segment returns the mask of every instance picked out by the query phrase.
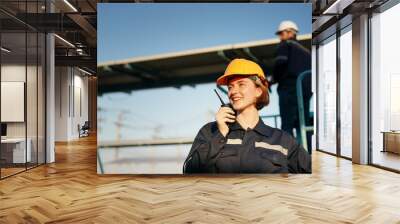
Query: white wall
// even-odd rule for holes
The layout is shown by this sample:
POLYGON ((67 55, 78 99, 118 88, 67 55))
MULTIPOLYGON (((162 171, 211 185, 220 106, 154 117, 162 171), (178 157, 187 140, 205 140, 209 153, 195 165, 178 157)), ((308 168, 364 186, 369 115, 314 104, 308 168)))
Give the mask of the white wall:
POLYGON ((2 78, 1 76, 1 81, 21 81, 25 82, 25 77, 26 73, 25 68, 26 70, 25 64, 23 65, 14 64, 14 65, 7 64, 3 64, 1 67, 1 72, 2 78))
MULTIPOLYGON (((26 70, 25 63, 24 65, 14 64, 3 64, 1 67, 1 81, 4 82, 25 82, 26 70)), ((25 127, 24 122, 8 122, 8 131, 10 136, 19 136, 17 137, 25 136, 25 127)), ((7 110, 9 108, 1 108, 4 114, 3 110, 7 110)), ((28 66, 28 70, 32 68, 28 66)), ((2 96, 2 98, 6 97, 7 96, 2 96)), ((24 108, 21 109, 24 110, 24 108)))
POLYGON ((70 67, 56 67, 56 81, 55 106, 56 132, 55 141, 68 141, 80 138, 79 137, 78 128, 78 124, 83 125, 88 119, 88 78, 81 72, 78 69, 70 67))
MULTIPOLYGON (((3 64, 1 67, 1 81, 18 81, 25 82, 25 76, 26 72, 25 70, 26 68, 24 63, 24 65, 12 64, 3 64)), ((7 136, 10 137, 24 137, 25 135, 25 123, 23 122, 11 122, 7 123, 7 136)), ((6 108, 1 108, 1 110, 6 110, 6 108)))
POLYGON ((68 141, 68 117, 69 115, 68 110, 69 106, 68 99, 69 101, 68 91, 70 80, 68 73, 68 67, 56 67, 55 70, 55 141, 68 141))
POLYGON ((41 70, 41 66, 36 67, 31 65, 25 66, 25 64, 16 63, 12 62, 13 63, 3 63, 1 67, 1 76, 2 86, 7 82, 13 83, 17 82, 26 84, 26 89, 22 86, 22 89, 13 89, 19 93, 6 92, 6 89, 2 88, 2 99, 9 98, 13 100, 9 103, 19 104, 19 107, 15 108, 3 105, 2 101, 2 116, 5 113, 10 113, 19 114, 19 121, 7 122, 7 137, 12 138, 14 137, 19 138, 24 138, 26 135, 29 140, 32 158, 33 163, 38 158, 40 163, 44 163, 44 153, 45 148, 44 135, 45 134, 44 127, 45 123, 43 109, 44 111, 44 80, 43 82, 44 75, 41 70), (21 102, 16 101, 17 99, 6 95, 8 94, 23 94, 20 98, 21 102), (26 100, 24 94, 26 90, 26 100), (26 120, 25 117, 25 111, 26 113, 26 120))
POLYGON ((77 136, 79 135, 78 130, 77 128, 78 124, 83 125, 85 121, 88 121, 88 77, 86 76, 82 76, 83 72, 82 74, 79 70, 74 69, 74 80, 73 84, 74 88, 74 93, 73 91, 74 96, 72 96, 74 100, 74 106, 72 115, 73 119, 71 120, 72 124, 71 123, 72 128, 71 133, 72 136, 77 136))

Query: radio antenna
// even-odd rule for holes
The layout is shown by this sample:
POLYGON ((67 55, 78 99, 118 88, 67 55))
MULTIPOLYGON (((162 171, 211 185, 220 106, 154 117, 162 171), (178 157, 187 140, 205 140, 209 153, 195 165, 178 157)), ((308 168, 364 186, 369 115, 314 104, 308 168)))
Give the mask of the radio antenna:
POLYGON ((221 102, 222 105, 225 105, 224 101, 222 99, 218 93, 216 89, 214 89, 214 90, 218 97, 221 102))

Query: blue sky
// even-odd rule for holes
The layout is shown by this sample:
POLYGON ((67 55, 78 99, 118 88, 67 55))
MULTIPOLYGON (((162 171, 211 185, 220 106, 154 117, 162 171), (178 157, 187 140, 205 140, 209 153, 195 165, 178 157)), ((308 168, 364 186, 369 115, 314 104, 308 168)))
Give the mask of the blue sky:
MULTIPOLYGON (((294 20, 300 28, 300 34, 311 33, 311 4, 272 4, 256 3, 202 4, 198 3, 170 4, 148 3, 150 4, 99 3, 98 8, 98 63, 128 58, 200 48, 265 39, 275 38, 275 31, 282 20, 294 20)), ((219 108, 220 103, 214 93, 215 83, 178 88, 165 88, 135 91, 130 94, 122 93, 107 94, 99 97, 100 140, 108 140, 115 139, 117 134, 115 122, 121 117, 125 125, 121 130, 122 139, 142 139, 158 137, 193 137, 202 125, 214 119, 215 113, 219 108)), ((271 105, 261 111, 261 114, 277 114, 279 110, 275 85, 271 94, 271 105)))
POLYGON ((292 4, 238 3, 225 4, 220 3, 198 4, 191 3, 181 4, 168 4, 152 3, 148 4, 108 3, 98 3, 98 62, 103 62, 111 60, 124 59, 131 57, 178 51, 197 48, 202 48, 230 43, 234 43, 273 38, 278 25, 283 20, 294 20, 300 28, 300 34, 311 33, 311 4, 292 4))

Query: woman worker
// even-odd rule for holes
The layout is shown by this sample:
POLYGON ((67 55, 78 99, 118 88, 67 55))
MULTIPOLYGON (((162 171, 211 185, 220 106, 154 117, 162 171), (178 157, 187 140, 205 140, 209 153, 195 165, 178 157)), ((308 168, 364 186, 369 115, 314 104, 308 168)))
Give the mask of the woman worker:
POLYGON ((216 115, 216 121, 207 124, 202 127, 196 137, 187 158, 186 158, 183 169, 183 173, 311 173, 311 161, 310 156, 304 149, 292 136, 281 130, 267 126, 260 117, 258 111, 269 103, 268 84, 265 78, 263 71, 259 65, 251 61, 243 59, 236 59, 231 61, 223 75, 217 79, 217 85, 228 85, 228 95, 232 108, 224 106, 220 108, 216 115))

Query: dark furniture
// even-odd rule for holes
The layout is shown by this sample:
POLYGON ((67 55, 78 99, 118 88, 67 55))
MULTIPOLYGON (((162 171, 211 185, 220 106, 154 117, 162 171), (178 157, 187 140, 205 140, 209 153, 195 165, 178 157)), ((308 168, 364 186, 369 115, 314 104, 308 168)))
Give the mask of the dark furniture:
POLYGON ((78 126, 79 138, 83 137, 87 137, 89 134, 90 124, 89 126, 89 121, 85 121, 85 122, 81 127, 78 123, 78 126))

